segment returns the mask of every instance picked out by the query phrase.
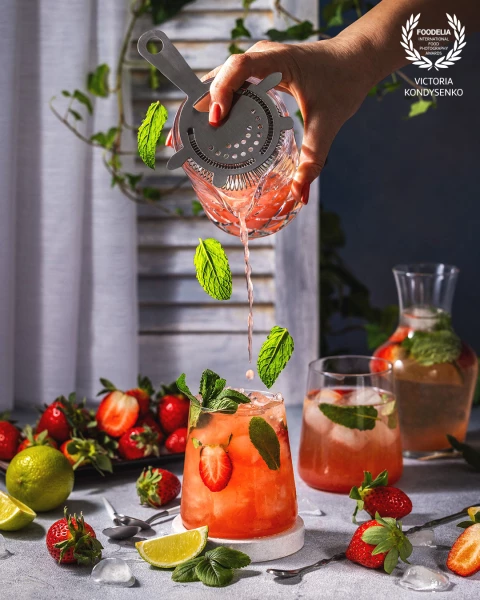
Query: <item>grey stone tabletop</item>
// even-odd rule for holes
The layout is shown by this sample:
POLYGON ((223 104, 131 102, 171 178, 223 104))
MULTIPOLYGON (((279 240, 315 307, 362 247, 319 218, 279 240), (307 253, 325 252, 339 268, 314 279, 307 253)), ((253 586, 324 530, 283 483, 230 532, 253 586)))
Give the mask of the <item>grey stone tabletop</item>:
MULTIPOLYGON (((236 572, 234 583, 226 588, 209 588, 200 583, 173 583, 170 572, 155 569, 141 559, 135 549, 133 540, 112 542, 101 533, 109 521, 101 500, 105 494, 120 512, 144 519, 154 513, 152 508, 139 506, 134 483, 139 473, 134 470, 104 478, 93 476, 88 479, 77 477, 75 488, 67 503, 71 512, 83 511, 86 519, 94 528, 104 548, 104 557, 119 557, 127 561, 137 581, 133 588, 120 588, 96 584, 90 577, 91 568, 75 566, 58 566, 47 552, 45 544, 46 531, 55 520, 62 517, 62 508, 38 516, 34 523, 19 532, 3 532, 8 550, 13 554, 8 559, 0 560, 0 597, 12 600, 101 600, 166 598, 170 600, 210 600, 234 596, 239 600, 316 599, 410 599, 423 593, 400 588, 398 582, 404 568, 400 566, 389 576, 382 572, 367 569, 346 561, 338 562, 304 574, 302 578, 280 581, 265 572, 268 567, 296 568, 345 550, 355 528, 351 521, 352 501, 345 496, 318 491, 310 488, 297 477, 297 491, 301 507, 311 503, 322 511, 322 516, 302 515, 306 526, 305 547, 295 555, 272 562, 255 564, 236 572)), ((460 459, 443 459, 427 462, 406 460, 404 474, 398 485, 413 498, 413 513, 404 519, 404 526, 412 526, 453 513, 468 505, 480 503, 480 474, 469 467, 460 459)), ((446 573, 450 579, 450 588, 441 595, 454 600, 472 600, 480 598, 480 573, 466 580, 448 572, 445 566, 448 549, 460 532, 454 523, 435 529, 437 548, 423 547, 415 548, 410 560, 412 564, 423 565, 446 573)), ((301 407, 287 407, 293 458, 296 464, 301 414, 301 407)), ((469 432, 469 441, 480 442, 480 411, 477 407, 472 416, 469 432)), ((171 533, 171 521, 155 527, 154 536, 171 533)), ((167 467, 181 477, 182 461, 175 460, 167 467)), ((0 476, 0 489, 5 489, 4 478, 0 476)))

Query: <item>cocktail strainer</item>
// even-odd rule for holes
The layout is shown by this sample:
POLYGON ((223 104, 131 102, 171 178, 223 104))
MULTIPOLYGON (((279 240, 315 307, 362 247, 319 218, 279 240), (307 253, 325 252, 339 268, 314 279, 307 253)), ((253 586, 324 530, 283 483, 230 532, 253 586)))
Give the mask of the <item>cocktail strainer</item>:
POLYGON ((143 34, 138 41, 138 50, 141 56, 158 69, 177 87, 186 94, 187 98, 181 110, 178 129, 182 147, 171 157, 167 164, 168 169, 172 170, 180 167, 187 161, 201 177, 216 187, 231 190, 241 190, 256 185, 276 157, 284 139, 284 131, 293 128, 293 119, 288 116, 283 116, 273 99, 267 92, 279 84, 282 78, 282 73, 273 73, 258 83, 246 82, 235 92, 231 109, 226 119, 217 127, 210 125, 207 112, 201 112, 194 107, 209 91, 211 82, 201 82, 166 35, 161 30, 152 30, 143 34), (147 44, 159 40, 162 46, 157 54, 150 53, 147 44))

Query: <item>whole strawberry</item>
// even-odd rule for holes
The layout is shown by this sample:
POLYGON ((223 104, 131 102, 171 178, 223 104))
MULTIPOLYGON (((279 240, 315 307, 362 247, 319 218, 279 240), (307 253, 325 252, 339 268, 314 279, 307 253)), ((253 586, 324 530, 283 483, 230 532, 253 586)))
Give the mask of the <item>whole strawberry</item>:
POLYGON ((350 560, 368 568, 376 569, 383 568, 389 575, 397 565, 399 557, 403 562, 408 562, 408 558, 411 554, 413 549, 410 542, 402 531, 401 524, 391 517, 383 519, 377 514, 375 520, 371 520, 361 525, 355 532, 346 551, 346 557, 350 560))
POLYGON ((165 444, 166 449, 173 453, 184 453, 186 448, 188 433, 188 429, 185 427, 176 430, 167 437, 165 444))
POLYGON ((162 387, 162 391, 159 396, 158 413, 158 419, 162 428, 165 433, 169 434, 180 428, 187 427, 188 423, 189 407, 190 404, 188 399, 178 391, 175 383, 167 387, 162 387))
POLYGON ((55 401, 47 406, 41 416, 35 431, 39 433, 47 431, 49 436, 56 440, 57 442, 62 443, 70 438, 72 429, 63 410, 63 406, 62 397, 55 399, 55 401))
POLYGON ((177 476, 165 469, 148 467, 147 469, 144 469, 136 483, 137 493, 140 499, 140 504, 148 504, 154 507, 159 507, 166 504, 178 496, 180 492, 181 486, 180 482, 177 476))
POLYGON ((134 426, 138 418, 140 409, 138 401, 135 397, 127 394, 119 390, 109 381, 105 379, 99 379, 104 387, 98 395, 106 394, 102 400, 97 410, 96 417, 97 425, 98 429, 115 438, 119 438, 127 431, 134 426))
POLYGON ((377 512, 382 517, 391 517, 396 519, 400 519, 409 514, 412 510, 412 503, 409 497, 401 490, 395 487, 388 486, 388 470, 382 472, 373 480, 370 472, 364 471, 364 480, 359 488, 354 486, 350 492, 349 497, 356 500, 357 505, 352 518, 353 522, 356 523, 356 515, 359 510, 364 510, 373 517, 377 512))
POLYGON ((135 427, 147 426, 159 433, 160 437, 160 443, 164 440, 164 435, 162 430, 159 424, 155 419, 153 414, 150 410, 146 415, 140 416, 135 424, 135 427))
POLYGON ((0 415, 0 460, 11 460, 15 455, 20 442, 20 432, 12 423, 7 420, 8 415, 0 415))
POLYGON ((130 429, 122 435, 119 441, 118 451, 121 457, 127 460, 134 460, 144 458, 152 455, 159 456, 159 446, 161 439, 159 433, 147 426, 142 426, 130 429))
POLYGON ((50 446, 54 448, 58 448, 58 445, 54 439, 48 436, 48 431, 46 430, 40 433, 34 434, 31 426, 27 425, 23 431, 25 438, 18 447, 17 452, 18 453, 29 447, 34 446, 46 445, 50 446))
POLYGON ((137 399, 139 406, 139 415, 140 417, 147 414, 149 412, 151 400, 152 397, 155 392, 151 382, 148 377, 142 377, 140 374, 138 377, 138 385, 136 388, 126 391, 127 395, 135 397, 137 399))
POLYGON ((64 514, 64 518, 57 521, 50 527, 47 533, 46 540, 47 549, 53 558, 60 564, 67 564, 71 563, 84 564, 90 564, 95 562, 101 558, 103 547, 100 542, 96 539, 96 535, 92 527, 85 522, 82 512, 79 517, 69 515, 65 506, 64 514))

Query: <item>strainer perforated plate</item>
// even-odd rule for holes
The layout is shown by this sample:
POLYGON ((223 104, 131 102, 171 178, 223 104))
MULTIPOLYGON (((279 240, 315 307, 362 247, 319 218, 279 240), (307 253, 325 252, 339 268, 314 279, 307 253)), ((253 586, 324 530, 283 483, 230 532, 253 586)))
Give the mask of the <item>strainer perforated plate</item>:
POLYGON ((228 116, 217 128, 209 124, 208 113, 196 110, 195 105, 209 92, 210 82, 201 82, 166 35, 161 30, 152 30, 143 34, 138 41, 138 50, 142 57, 158 69, 177 87, 187 95, 187 99, 181 111, 178 129, 182 147, 170 159, 167 165, 168 169, 176 169, 188 161, 200 175, 217 187, 238 190, 255 185, 274 159, 283 141, 284 131, 293 128, 293 119, 282 115, 275 102, 267 92, 279 84, 282 78, 282 73, 273 73, 258 83, 245 82, 234 95, 232 106, 228 116), (157 54, 150 53, 147 48, 149 41, 160 41, 162 46, 157 54))

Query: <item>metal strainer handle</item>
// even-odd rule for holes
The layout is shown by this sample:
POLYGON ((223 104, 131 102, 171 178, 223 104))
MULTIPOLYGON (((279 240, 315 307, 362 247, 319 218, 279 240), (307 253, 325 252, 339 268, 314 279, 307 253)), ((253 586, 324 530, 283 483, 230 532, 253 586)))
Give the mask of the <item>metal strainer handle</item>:
POLYGON ((184 92, 191 100, 195 101, 205 94, 208 90, 209 84, 202 83, 195 74, 165 33, 160 30, 150 30, 141 35, 138 41, 138 52, 142 57, 155 67, 177 87, 184 92), (148 51, 147 45, 151 41, 160 41, 162 46, 156 55, 148 51))

